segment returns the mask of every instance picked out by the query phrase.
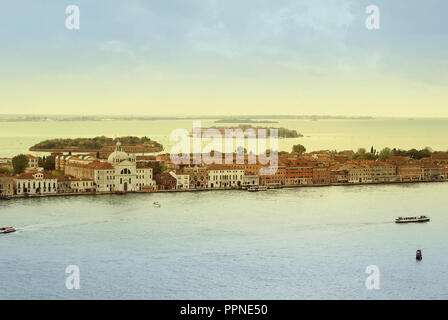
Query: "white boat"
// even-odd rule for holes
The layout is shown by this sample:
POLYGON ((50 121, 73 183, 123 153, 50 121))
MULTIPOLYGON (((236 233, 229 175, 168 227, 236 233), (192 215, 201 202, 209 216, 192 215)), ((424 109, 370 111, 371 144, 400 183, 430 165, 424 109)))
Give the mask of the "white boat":
POLYGON ((153 202, 153 206, 159 208, 161 207, 161 204, 158 202, 153 202))
POLYGON ((395 219, 395 222, 398 223, 413 223, 426 222, 430 221, 430 218, 425 216, 421 216, 417 217, 399 217, 395 219))
POLYGON ((250 192, 266 191, 267 189, 267 187, 263 186, 251 186, 253 187, 248 187, 248 189, 246 189, 250 192))

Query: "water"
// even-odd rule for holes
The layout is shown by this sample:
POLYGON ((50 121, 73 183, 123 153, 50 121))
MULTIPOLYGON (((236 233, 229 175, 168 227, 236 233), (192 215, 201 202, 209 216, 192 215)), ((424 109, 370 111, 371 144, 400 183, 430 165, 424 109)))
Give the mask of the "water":
MULTIPOLYGON (((372 145, 378 150, 385 147, 396 147, 405 149, 431 147, 437 150, 448 150, 447 139, 448 141, 448 119, 417 119, 413 120, 401 119, 377 119, 373 120, 321 120, 317 121, 303 120, 282 120, 276 124, 269 124, 268 126, 278 127, 282 126, 302 133, 306 137, 289 139, 279 139, 279 150, 291 151, 294 144, 303 144, 308 151, 319 150, 338 150, 355 149, 362 147, 369 149, 372 145)), ((163 144, 167 153, 177 141, 170 141, 169 137, 172 130, 181 128, 190 131, 194 122, 190 120, 161 120, 157 121, 81 121, 59 122, 52 121, 46 122, 0 122, 0 157, 11 157, 17 154, 27 152, 29 147, 45 139, 60 138, 93 137, 103 135, 111 137, 131 135, 140 136, 147 136, 163 144)), ((211 120, 203 120, 201 126, 206 127, 217 125, 211 120)))
POLYGON ((446 214, 448 183, 357 186, 272 190, 256 193, 237 191, 145 194, 19 199, 0 202, 0 225, 14 225, 19 232, 0 236, 0 299, 310 299, 448 299, 448 218, 446 214), (67 290, 65 286, 65 268, 69 265, 79 265, 81 278, 81 290, 67 290), (380 290, 367 290, 365 285, 367 265, 377 265, 380 270, 380 290), (428 214, 432 219, 428 224, 394 224, 395 216, 428 214), (416 263, 414 252, 422 248, 423 260, 416 263), (152 208, 152 201, 161 201, 162 208, 152 208))

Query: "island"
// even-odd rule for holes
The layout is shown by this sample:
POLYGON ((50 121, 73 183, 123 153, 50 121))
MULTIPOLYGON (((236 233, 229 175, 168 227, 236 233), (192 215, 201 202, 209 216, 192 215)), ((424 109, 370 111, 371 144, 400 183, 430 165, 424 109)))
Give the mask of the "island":
MULTIPOLYGON (((222 135, 225 135, 227 129, 228 130, 234 130, 239 129, 243 130, 252 129, 256 131, 256 134, 258 129, 265 129, 266 131, 266 136, 270 137, 270 133, 272 129, 274 129, 278 131, 278 137, 281 138, 298 138, 303 137, 303 135, 295 130, 288 129, 283 127, 277 127, 279 128, 271 127, 255 126, 249 125, 238 125, 240 126, 232 127, 228 127, 214 126, 206 128, 201 128, 202 132, 203 133, 204 133, 209 129, 215 129, 219 131, 222 135)), ((193 133, 191 133, 191 136, 193 136, 193 133)))
POLYGON ((123 144, 123 148, 126 152, 141 153, 153 153, 163 151, 163 145, 147 137, 139 137, 131 136, 112 138, 103 136, 95 137, 94 138, 52 139, 40 142, 29 148, 30 151, 41 152, 50 152, 54 153, 67 152, 81 152, 85 153, 90 152, 97 152, 102 157, 106 156, 113 151, 117 142, 119 141, 123 144))
POLYGON ((278 121, 266 120, 256 120, 245 118, 226 118, 224 119, 220 119, 215 121, 214 123, 245 123, 243 124, 250 123, 252 124, 257 123, 278 123, 278 121))

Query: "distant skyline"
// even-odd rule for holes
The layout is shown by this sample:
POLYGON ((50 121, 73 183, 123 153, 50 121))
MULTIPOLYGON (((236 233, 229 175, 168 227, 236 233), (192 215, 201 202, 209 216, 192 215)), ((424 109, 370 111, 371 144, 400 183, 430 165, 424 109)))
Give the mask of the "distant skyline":
POLYGON ((113 115, 170 116, 271 114, 394 117, 448 117, 448 24, 445 17, 448 7, 448 2, 433 0, 368 0, 281 0, 277 1, 261 0, 131 0, 127 1, 111 0, 18 0, 2 4, 0 36, 0 114, 113 115), (80 30, 65 29, 65 8, 72 3, 80 7, 80 30), (380 8, 381 30, 367 30, 365 8, 372 3, 380 8))

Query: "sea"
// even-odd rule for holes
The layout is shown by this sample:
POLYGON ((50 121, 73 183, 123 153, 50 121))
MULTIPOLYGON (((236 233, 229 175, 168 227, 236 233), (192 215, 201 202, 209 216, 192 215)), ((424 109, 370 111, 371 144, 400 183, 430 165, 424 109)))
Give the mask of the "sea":
MULTIPOLYGON (((0 234, 0 299, 448 299, 448 196, 448 182, 412 184, 339 186, 278 189, 255 193, 243 191, 214 191, 88 196, 68 196, 0 201, 0 226, 15 226, 17 233, 0 234), (419 224, 394 224, 396 216, 428 215, 432 221, 419 224), (424 259, 417 261, 415 255, 420 248, 424 259), (155 200, 161 204, 160 208, 152 206, 155 200), (73 286, 74 275, 80 286, 73 286)), ((384 119, 380 120, 306 120, 282 121, 279 125, 302 132, 303 138, 281 140, 280 145, 286 149, 296 143, 304 144, 308 150, 374 148, 390 147, 448 149, 448 120, 432 120, 384 119)), ((177 128, 191 129, 192 123, 186 120, 164 121, 52 122, 45 126, 40 122, 0 123, 0 157, 25 152, 30 145, 49 138, 106 135, 146 135, 168 146, 170 132, 177 128)))

